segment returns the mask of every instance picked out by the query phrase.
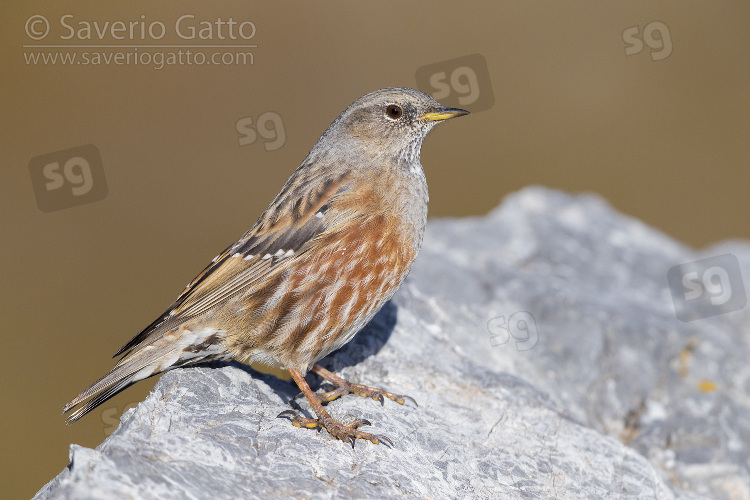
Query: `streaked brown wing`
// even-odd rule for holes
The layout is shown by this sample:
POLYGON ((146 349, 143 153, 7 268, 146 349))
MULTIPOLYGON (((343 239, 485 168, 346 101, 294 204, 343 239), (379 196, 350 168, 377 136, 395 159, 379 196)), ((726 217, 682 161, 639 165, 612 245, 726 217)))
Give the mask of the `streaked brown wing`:
POLYGON ((312 243, 329 225, 326 215, 334 202, 350 188, 349 177, 345 175, 334 178, 316 179, 317 190, 304 189, 310 185, 303 179, 293 185, 289 181, 251 230, 215 258, 186 288, 172 305, 157 319, 123 346, 113 357, 126 353, 121 362, 140 344, 153 342, 164 333, 174 329, 186 320, 201 314, 259 283, 272 271, 278 270, 309 249, 312 243), (148 338, 155 333, 154 339, 148 338))

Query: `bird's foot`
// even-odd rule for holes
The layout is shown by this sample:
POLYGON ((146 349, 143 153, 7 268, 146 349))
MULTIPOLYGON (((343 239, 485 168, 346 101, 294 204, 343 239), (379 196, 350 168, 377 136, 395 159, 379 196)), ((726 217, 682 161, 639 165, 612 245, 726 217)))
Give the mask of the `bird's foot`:
MULTIPOLYGON (((384 397, 401 404, 409 401, 418 406, 415 400, 409 396, 396 394, 381 389, 359 384, 352 383, 336 375, 316 363, 311 370, 322 377, 329 382, 334 385, 335 389, 327 392, 319 393, 314 393, 320 402, 329 402, 341 396, 351 393, 358 395, 362 397, 367 397, 384 404, 384 397)), ((297 397, 303 395, 301 392, 297 397)))
POLYGON ((325 428, 332 436, 338 439, 351 444, 354 449, 356 439, 364 439, 376 444, 383 442, 393 448, 393 443, 387 437, 364 432, 359 430, 359 427, 372 424, 364 419, 356 419, 348 424, 343 424, 332 418, 322 407, 319 411, 319 418, 307 418, 303 417, 297 412, 293 410, 287 410, 280 413, 277 418, 285 417, 289 419, 295 427, 301 427, 315 429, 325 428))
MULTIPOLYGON (((418 406, 415 400, 409 396, 396 394, 388 392, 382 389, 359 384, 351 383, 342 379, 346 383, 337 387, 333 390, 319 393, 315 393, 315 395, 321 403, 333 401, 339 397, 349 394, 355 394, 362 397, 367 397, 384 404, 384 398, 387 398, 400 404, 404 404, 408 401, 418 406)), ((295 398, 305 395, 300 392, 295 398)))
POLYGON ((359 427, 366 425, 371 425, 369 421, 362 419, 357 419, 345 425, 332 418, 323 407, 319 399, 306 382, 301 371, 296 368, 289 368, 290 374, 309 402, 317 418, 304 418, 297 412, 293 410, 287 410, 282 412, 277 416, 289 418, 294 426, 309 428, 325 428, 333 437, 351 444, 353 448, 357 439, 364 439, 376 444, 383 442, 392 447, 392 442, 386 437, 360 431, 359 427))

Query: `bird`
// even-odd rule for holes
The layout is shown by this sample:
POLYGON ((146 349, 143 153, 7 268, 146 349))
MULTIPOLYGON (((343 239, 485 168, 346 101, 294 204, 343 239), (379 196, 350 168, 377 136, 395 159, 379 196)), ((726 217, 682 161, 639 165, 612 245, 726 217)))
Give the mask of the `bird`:
POLYGON ((376 90, 355 100, 329 126, 254 225, 246 233, 212 260, 187 286, 165 312, 118 350, 112 358, 121 357, 112 370, 63 406, 63 415, 74 410, 65 421, 71 424, 135 382, 172 369, 213 361, 257 362, 287 370, 312 408, 313 418, 305 417, 295 410, 282 411, 277 417, 288 418, 295 427, 326 429, 330 435, 353 446, 357 439, 394 445, 387 437, 362 431, 359 427, 373 425, 362 418, 345 424, 332 417, 322 404, 351 392, 384 403, 384 397, 401 404, 414 399, 345 380, 319 365, 318 361, 350 341, 390 299, 407 276, 422 245, 427 219, 428 187, 419 156, 424 138, 437 123, 468 114, 466 110, 444 106, 427 94, 411 88, 395 87, 376 90), (312 370, 335 387, 324 393, 313 392, 304 376, 312 370))

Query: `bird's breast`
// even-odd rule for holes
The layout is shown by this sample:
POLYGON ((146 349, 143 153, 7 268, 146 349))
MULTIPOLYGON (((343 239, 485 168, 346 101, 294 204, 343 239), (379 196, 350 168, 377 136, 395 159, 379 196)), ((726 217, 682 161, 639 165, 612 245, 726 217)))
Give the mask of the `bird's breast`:
POLYGON ((374 214, 369 217, 352 220, 349 225, 320 235, 315 246, 289 263, 286 269, 253 293, 244 298, 243 314, 236 318, 237 324, 236 334, 231 335, 233 350, 240 359, 250 357, 256 352, 262 352, 264 357, 272 357, 282 366, 306 367, 345 343, 364 326, 393 294, 406 276, 416 256, 415 243, 411 234, 404 232, 400 219, 384 214, 374 214))

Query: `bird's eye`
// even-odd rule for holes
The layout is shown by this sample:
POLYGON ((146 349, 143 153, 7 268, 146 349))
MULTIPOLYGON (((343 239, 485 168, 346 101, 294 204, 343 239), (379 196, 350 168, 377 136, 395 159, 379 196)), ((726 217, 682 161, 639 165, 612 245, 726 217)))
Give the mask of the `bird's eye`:
POLYGON ((397 119, 401 117, 403 113, 403 111, 401 107, 397 105, 389 105, 386 110, 386 116, 392 119, 397 119))

